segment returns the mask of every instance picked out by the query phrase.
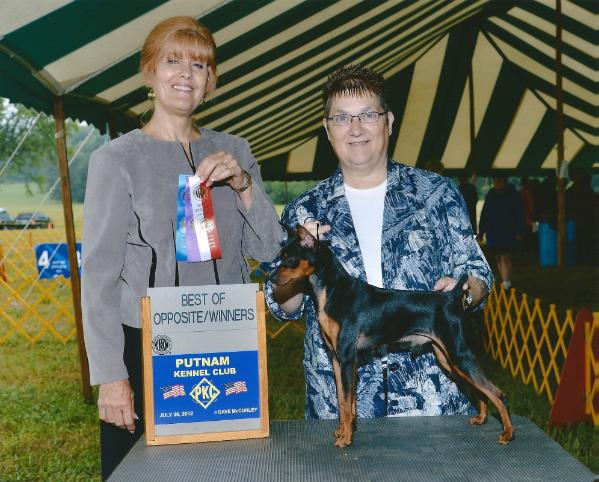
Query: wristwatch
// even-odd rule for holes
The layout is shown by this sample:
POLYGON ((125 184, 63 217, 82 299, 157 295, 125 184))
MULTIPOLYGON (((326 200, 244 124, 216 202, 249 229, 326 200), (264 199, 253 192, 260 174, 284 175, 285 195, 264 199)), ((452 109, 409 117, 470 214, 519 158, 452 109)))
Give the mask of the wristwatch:
POLYGON ((470 309, 473 301, 473 297, 472 292, 468 289, 464 291, 467 293, 464 301, 465 307, 465 309, 470 309))

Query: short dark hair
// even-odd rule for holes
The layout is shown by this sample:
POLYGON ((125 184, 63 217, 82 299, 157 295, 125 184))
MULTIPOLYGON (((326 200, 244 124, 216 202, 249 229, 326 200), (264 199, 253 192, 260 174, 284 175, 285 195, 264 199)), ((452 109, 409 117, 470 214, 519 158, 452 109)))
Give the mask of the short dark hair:
POLYGON ((384 78, 371 69, 359 64, 342 67, 330 74, 324 86, 322 94, 325 117, 329 115, 331 106, 332 99, 336 96, 343 95, 357 96, 370 94, 378 98, 381 106, 385 111, 389 110, 384 91, 384 78))

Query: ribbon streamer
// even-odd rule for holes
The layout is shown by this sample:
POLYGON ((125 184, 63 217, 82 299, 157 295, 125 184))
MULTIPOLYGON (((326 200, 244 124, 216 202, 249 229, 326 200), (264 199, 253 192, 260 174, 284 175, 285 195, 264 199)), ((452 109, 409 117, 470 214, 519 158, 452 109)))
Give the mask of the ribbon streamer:
POLYGON ((211 189, 200 181, 197 176, 180 175, 179 179, 176 242, 176 257, 178 261, 191 262, 198 262, 221 258, 222 254, 212 206, 211 189))

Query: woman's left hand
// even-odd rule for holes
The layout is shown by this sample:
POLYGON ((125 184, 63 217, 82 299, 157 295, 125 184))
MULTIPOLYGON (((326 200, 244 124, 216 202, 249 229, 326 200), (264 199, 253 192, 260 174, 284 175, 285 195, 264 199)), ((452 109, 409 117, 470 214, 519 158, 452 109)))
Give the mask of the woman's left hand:
POLYGON ((200 164, 196 171, 196 175, 199 176, 202 182, 206 180, 206 185, 210 186, 216 182, 223 181, 230 185, 232 189, 237 190, 243 187, 246 182, 246 175, 239 165, 237 160, 230 153, 223 151, 219 151, 204 158, 200 164))
MULTIPOLYGON (((450 277, 440 277, 436 282, 433 288, 433 291, 438 291, 447 292, 452 290, 456 285, 458 280, 454 278, 450 277)), ((469 284, 465 283, 462 289, 467 289, 469 284)))
MULTIPOLYGON (((475 307, 481 302, 488 293, 488 289, 485 283, 480 279, 474 276, 469 276, 467 280, 462 287, 463 290, 469 290, 472 295, 472 302, 470 306, 475 307)), ((433 288, 433 291, 440 291, 444 292, 451 291, 456 286, 458 281, 454 278, 448 277, 443 277, 438 279, 433 288)))

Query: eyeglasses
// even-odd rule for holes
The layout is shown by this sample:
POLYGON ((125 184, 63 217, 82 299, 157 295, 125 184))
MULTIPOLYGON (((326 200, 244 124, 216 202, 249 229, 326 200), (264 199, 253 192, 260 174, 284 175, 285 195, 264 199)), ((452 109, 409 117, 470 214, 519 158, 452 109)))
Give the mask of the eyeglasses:
POLYGON ((338 126, 347 126, 351 124, 354 118, 358 118, 360 122, 365 123, 374 123, 378 121, 380 117, 386 115, 388 111, 379 112, 373 111, 364 112, 357 115, 341 114, 337 114, 330 117, 325 117, 325 119, 332 121, 333 125, 338 126))

